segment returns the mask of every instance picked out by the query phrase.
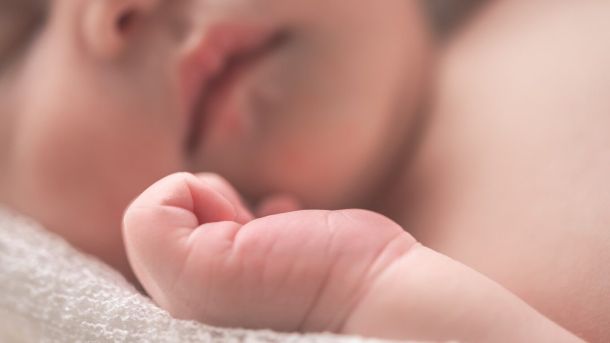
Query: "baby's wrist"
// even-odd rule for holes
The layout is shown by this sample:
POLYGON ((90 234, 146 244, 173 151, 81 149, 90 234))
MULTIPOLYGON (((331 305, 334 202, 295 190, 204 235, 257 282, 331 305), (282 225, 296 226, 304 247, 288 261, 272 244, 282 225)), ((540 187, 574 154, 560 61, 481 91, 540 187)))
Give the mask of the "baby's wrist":
POLYGON ((459 263, 420 245, 416 245, 385 270, 377 279, 370 290, 348 317, 342 329, 343 334, 358 335, 397 340, 413 339, 420 340, 479 342, 551 341, 556 342, 582 342, 580 339, 537 312, 507 290, 473 270, 459 263))

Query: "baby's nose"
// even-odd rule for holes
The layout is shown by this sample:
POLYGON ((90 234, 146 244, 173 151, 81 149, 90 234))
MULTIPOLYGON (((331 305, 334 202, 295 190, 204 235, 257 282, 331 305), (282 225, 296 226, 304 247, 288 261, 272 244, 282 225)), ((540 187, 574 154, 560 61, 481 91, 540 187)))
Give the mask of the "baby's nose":
POLYGON ((159 8, 162 0, 93 0, 85 2, 77 2, 84 4, 82 9, 84 12, 81 17, 83 21, 85 45, 93 56, 103 59, 111 59, 119 56, 128 45, 129 39, 136 26, 143 21, 143 19, 159 8))

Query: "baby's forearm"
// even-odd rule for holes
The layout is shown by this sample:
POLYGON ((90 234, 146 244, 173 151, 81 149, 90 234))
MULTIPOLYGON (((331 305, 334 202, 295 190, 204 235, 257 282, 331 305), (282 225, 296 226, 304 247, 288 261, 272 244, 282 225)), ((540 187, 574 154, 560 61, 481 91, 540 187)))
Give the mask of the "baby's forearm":
POLYGON ((397 260, 381 274, 367 294, 360 302, 345 323, 343 329, 344 333, 393 339, 421 339, 456 340, 464 342, 582 342, 580 339, 534 310, 520 299, 494 282, 473 270, 430 249, 417 245, 397 260))

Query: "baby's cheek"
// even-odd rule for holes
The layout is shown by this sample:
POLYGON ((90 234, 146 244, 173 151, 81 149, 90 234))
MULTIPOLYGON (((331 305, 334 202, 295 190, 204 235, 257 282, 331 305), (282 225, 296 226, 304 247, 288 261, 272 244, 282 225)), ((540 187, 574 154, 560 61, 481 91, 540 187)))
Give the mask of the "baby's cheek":
POLYGON ((21 119, 16 138, 16 154, 13 161, 15 183, 13 184, 15 196, 21 200, 22 205, 36 207, 50 214, 55 212, 70 213, 84 209, 86 203, 93 201, 91 180, 99 180, 97 173, 92 173, 91 170, 99 166, 88 156, 93 156, 89 141, 96 136, 83 134, 76 124, 60 112, 48 109, 35 115, 31 112, 24 114, 21 119))
POLYGON ((108 167, 103 168, 96 159, 100 157, 100 153, 93 153, 90 142, 96 137, 92 135, 86 136, 72 130, 71 124, 63 122, 60 117, 56 123, 46 123, 47 118, 41 118, 41 123, 30 123, 18 132, 16 154, 12 163, 11 197, 10 202, 20 211, 33 217, 44 224, 47 228, 61 235, 73 244, 89 253, 96 254, 124 272, 127 268, 118 257, 122 255, 118 225, 123 203, 129 200, 110 191, 114 187, 106 180, 110 171, 108 167))
POLYGON ((179 168, 178 157, 161 139, 157 142, 142 140, 138 135, 148 136, 130 129, 117 118, 121 113, 87 111, 59 104, 59 99, 54 103, 48 103, 24 114, 17 132, 15 154, 12 163, 11 204, 24 213, 35 218, 85 252, 101 257, 104 261, 128 275, 130 271, 124 255, 120 231, 121 216, 125 208, 133 198, 155 180, 179 168), (153 150, 154 154, 144 153, 153 150))

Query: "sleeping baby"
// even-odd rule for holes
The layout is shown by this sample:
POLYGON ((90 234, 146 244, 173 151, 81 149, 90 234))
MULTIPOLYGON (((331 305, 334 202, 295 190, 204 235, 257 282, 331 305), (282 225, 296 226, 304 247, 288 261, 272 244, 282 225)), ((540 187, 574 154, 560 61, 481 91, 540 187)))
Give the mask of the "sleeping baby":
POLYGON ((363 1, 225 0, 88 0, 78 1, 0 0, 0 202, 36 219, 83 251, 98 256, 139 286, 173 316, 221 326, 308 332, 326 331, 392 339, 483 341, 607 341, 610 337, 610 230, 610 190, 605 179, 610 171, 609 105, 605 99, 610 88, 609 47, 601 43, 610 26, 604 16, 610 6, 600 1, 490 1, 442 49, 436 48, 420 3, 414 0, 363 1))

